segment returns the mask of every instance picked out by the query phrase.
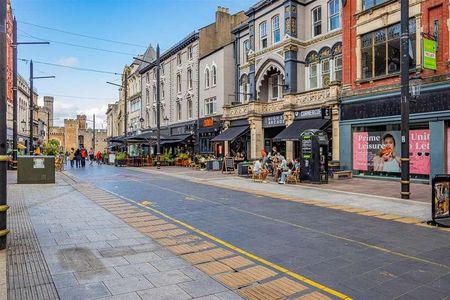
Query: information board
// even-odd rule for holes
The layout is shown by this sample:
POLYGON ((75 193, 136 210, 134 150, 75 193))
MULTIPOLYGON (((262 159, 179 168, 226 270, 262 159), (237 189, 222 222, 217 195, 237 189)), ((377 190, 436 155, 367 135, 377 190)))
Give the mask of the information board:
POLYGON ((227 172, 225 173, 230 173, 235 172, 234 161, 234 159, 232 158, 224 158, 224 161, 222 167, 222 173, 227 172))
POLYGON ((446 227, 450 227, 450 175, 437 175, 433 178, 432 183, 432 219, 434 223, 446 227))

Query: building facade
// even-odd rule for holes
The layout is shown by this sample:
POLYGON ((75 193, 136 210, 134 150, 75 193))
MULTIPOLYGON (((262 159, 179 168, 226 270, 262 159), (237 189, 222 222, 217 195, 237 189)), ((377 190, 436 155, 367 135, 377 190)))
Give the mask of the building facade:
POLYGON ((18 129, 18 142, 22 144, 27 147, 29 142, 29 109, 30 89, 28 84, 26 80, 18 73, 17 81, 17 85, 18 91, 17 89, 18 113, 17 123, 18 129))
POLYGON ((259 158, 261 149, 268 151, 274 146, 286 157, 292 159, 299 156, 299 134, 306 129, 323 129, 327 131, 330 139, 330 156, 334 159, 339 159, 339 113, 338 98, 342 73, 342 48, 341 5, 339 1, 259 1, 246 12, 249 21, 234 29, 235 85, 234 102, 224 106, 223 118, 225 130, 215 141, 224 142, 225 153, 230 156, 242 151, 247 158, 259 158))
MULTIPOLYGON (((358 174, 400 177, 401 136, 400 131, 400 36, 400 1, 381 1, 349 0, 343 9, 344 31, 344 68, 340 134, 342 144, 349 146, 340 148, 341 166, 358 174), (387 148, 392 150, 389 159, 381 161, 382 151, 387 148)), ((449 2, 442 0, 422 1, 414 0, 409 2, 409 39, 410 77, 421 77, 421 94, 410 102, 410 130, 409 139, 410 171, 413 178, 429 179, 435 174, 450 172, 449 151, 450 132, 448 128, 450 117, 450 102, 447 97, 450 90, 449 49, 449 2), (432 61, 435 66, 429 66, 423 53, 428 52, 427 57, 435 57, 432 61), (435 50, 424 49, 424 44, 431 42, 435 50)))
POLYGON ((108 108, 106 113, 107 119, 107 137, 110 138, 120 136, 119 125, 118 117, 119 111, 119 102, 117 102, 113 104, 108 104, 108 108))

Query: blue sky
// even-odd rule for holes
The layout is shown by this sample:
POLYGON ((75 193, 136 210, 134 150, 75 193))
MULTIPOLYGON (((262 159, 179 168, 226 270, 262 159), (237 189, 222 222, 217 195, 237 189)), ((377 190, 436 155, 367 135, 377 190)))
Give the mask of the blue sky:
MULTIPOLYGON (((34 59, 34 76, 43 76, 56 75, 55 79, 36 79, 34 85, 41 97, 45 95, 55 95, 55 124, 62 124, 64 118, 75 117, 77 113, 87 113, 89 120, 94 112, 97 117, 97 127, 105 126, 104 119, 107 104, 119 99, 117 88, 104 82, 108 81, 119 82, 121 77, 111 74, 104 74, 78 71, 36 63, 39 61, 120 73, 124 65, 132 62, 132 56, 144 52, 147 45, 159 43, 162 52, 191 32, 214 21, 215 12, 218 6, 228 7, 231 13, 247 9, 258 0, 11 0, 14 13, 18 22, 18 42, 37 41, 35 38, 54 41, 49 45, 19 45, 18 52, 19 59, 34 59), (106 39, 134 44, 139 46, 126 45, 72 35, 39 27, 35 25, 106 39), (126 53, 126 54, 113 53, 65 45, 58 42, 68 43, 126 53)), ((29 76, 29 64, 19 60, 18 65, 19 73, 28 80, 29 76)))

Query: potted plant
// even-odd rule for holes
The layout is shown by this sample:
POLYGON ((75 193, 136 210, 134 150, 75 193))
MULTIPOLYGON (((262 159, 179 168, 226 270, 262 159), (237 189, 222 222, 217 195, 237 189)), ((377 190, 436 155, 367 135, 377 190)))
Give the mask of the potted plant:
POLYGON ((120 167, 125 165, 126 154, 124 152, 120 152, 116 154, 115 159, 115 166, 116 166, 120 167))
POLYGON ((189 164, 189 155, 186 153, 179 153, 176 158, 176 165, 179 166, 188 166, 189 164))

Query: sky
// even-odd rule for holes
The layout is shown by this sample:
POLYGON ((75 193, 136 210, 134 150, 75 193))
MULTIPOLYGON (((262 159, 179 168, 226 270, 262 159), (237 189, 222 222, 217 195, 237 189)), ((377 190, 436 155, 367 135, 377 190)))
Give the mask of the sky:
POLYGON ((50 41, 50 45, 18 45, 18 73, 28 81, 30 72, 29 62, 20 59, 33 60, 34 77, 43 76, 55 76, 55 79, 34 79, 34 86, 39 94, 41 104, 43 96, 53 96, 55 100, 54 105, 54 125, 62 126, 64 118, 74 118, 78 114, 86 114, 89 121, 96 114, 96 128, 106 128, 106 114, 107 104, 117 101, 119 96, 118 88, 112 85, 106 84, 106 80, 120 84, 120 76, 112 73, 121 73, 125 64, 130 64, 135 56, 143 53, 150 43, 155 47, 158 42, 162 52, 195 30, 212 23, 218 6, 229 8, 231 13, 246 10, 259 0, 11 0, 13 11, 18 23, 18 42, 50 41), (92 69, 108 73, 88 72, 48 65, 43 63, 59 64, 72 67, 92 69))

